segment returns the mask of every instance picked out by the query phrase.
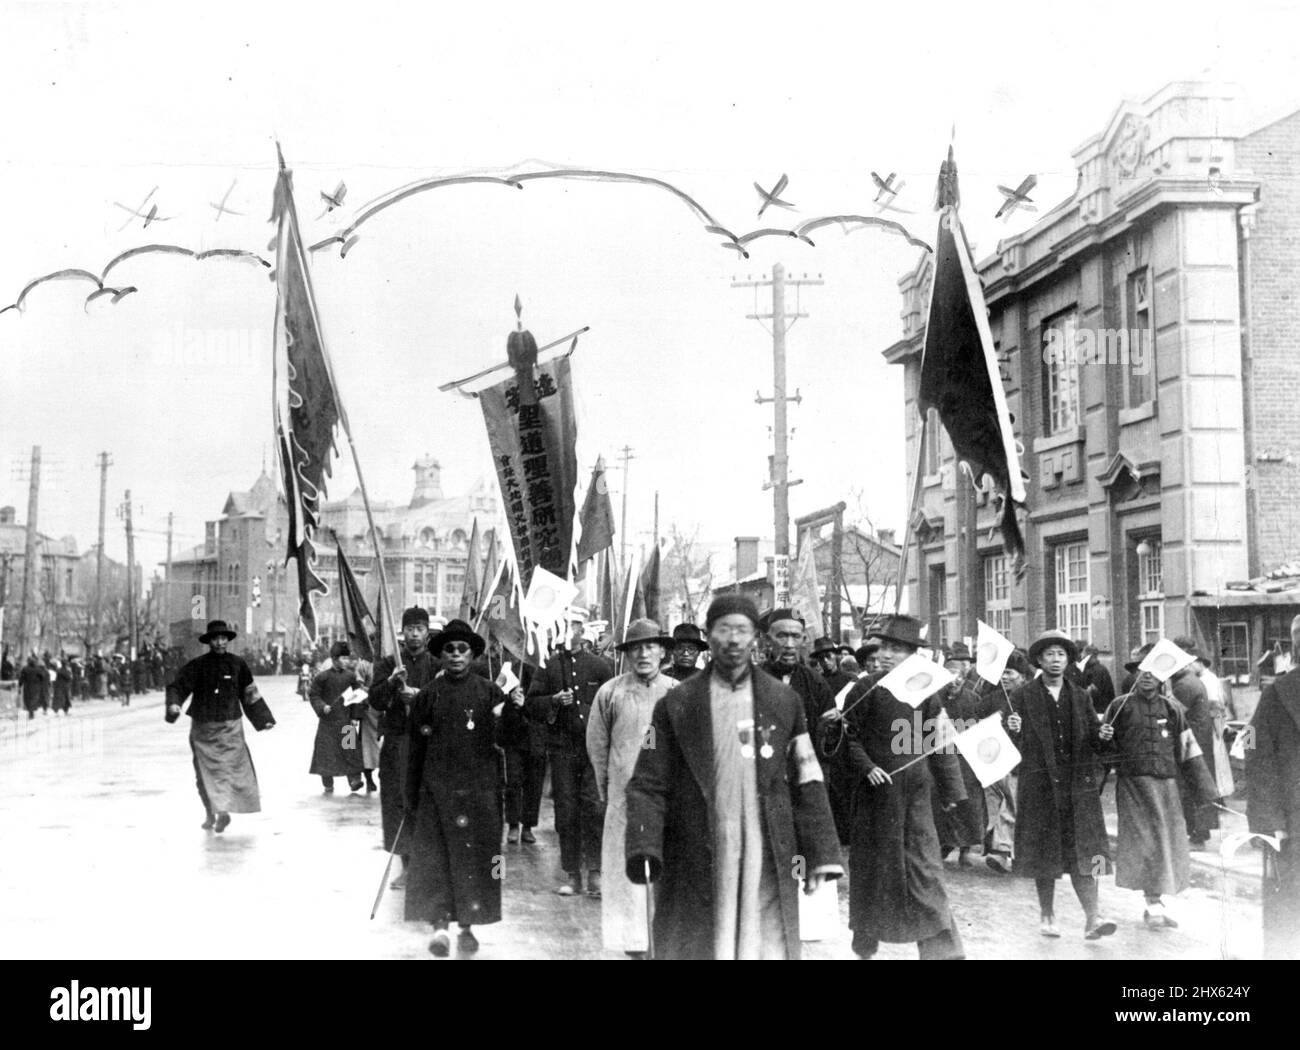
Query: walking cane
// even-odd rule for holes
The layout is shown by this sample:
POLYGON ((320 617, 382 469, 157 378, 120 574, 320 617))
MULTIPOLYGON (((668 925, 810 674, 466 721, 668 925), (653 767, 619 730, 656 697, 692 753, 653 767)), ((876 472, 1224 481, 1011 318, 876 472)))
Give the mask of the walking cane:
POLYGON ((648 945, 647 958, 654 959, 653 911, 652 904, 652 887, 650 879, 650 864, 648 856, 644 861, 645 869, 646 909, 648 945))
POLYGON ((370 919, 374 919, 385 891, 388 885, 388 879, 398 842, 404 826, 405 813, 400 822, 394 840, 393 847, 389 854, 388 860, 384 870, 383 876, 373 906, 370 919))

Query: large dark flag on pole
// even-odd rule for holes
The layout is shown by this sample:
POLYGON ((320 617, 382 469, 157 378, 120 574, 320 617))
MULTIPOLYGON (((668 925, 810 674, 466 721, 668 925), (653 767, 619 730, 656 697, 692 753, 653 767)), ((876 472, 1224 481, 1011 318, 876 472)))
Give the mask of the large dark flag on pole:
POLYGON ((522 594, 516 583, 512 566, 508 561, 502 561, 495 576, 482 621, 485 633, 499 642, 504 650, 515 659, 521 668, 525 663, 538 668, 539 662, 535 653, 530 651, 527 633, 521 614, 522 594))
POLYGON ((595 556, 600 552, 612 546, 614 537, 614 518, 607 485, 605 462, 603 456, 598 458, 585 497, 580 516, 581 533, 579 538, 576 559, 579 566, 595 556))
POLYGON ((929 408, 934 407, 953 445, 957 459, 967 463, 977 484, 986 476, 991 478, 1001 502, 1001 527, 1004 550, 1018 563, 1023 562, 1024 546, 1015 510, 1025 504, 1026 492, 1019 456, 987 316, 981 281, 974 267, 958 211, 957 171, 951 148, 947 160, 941 167, 936 204, 941 213, 935 248, 934 271, 922 358, 918 404, 923 419, 929 408))
POLYGON ((300 600, 299 619, 310 642, 318 638, 314 596, 328 593, 328 587, 316 571, 315 532, 319 523, 320 506, 331 471, 331 456, 336 455, 335 430, 338 425, 348 428, 324 345, 293 198, 291 178, 281 154, 272 218, 277 225, 276 299, 273 384, 274 422, 288 516, 286 560, 296 560, 300 600))
POLYGON ((341 604, 343 628, 350 643, 353 656, 373 663, 378 657, 371 639, 377 630, 377 624, 369 609, 357 580, 340 544, 337 555, 339 583, 339 596, 341 604))
POLYGON ((577 480, 576 431, 571 365, 566 355, 538 367, 536 345, 530 332, 512 332, 508 345, 509 360, 515 371, 510 378, 478 392, 523 590, 526 594, 535 567, 540 566, 562 578, 569 579, 575 512, 574 494, 577 480))
POLYGON ((477 631, 482 621, 495 585, 498 572, 497 529, 489 529, 485 534, 487 550, 480 576, 480 586, 475 605, 476 617, 473 623, 477 631))
POLYGON ((640 575, 638 586, 643 605, 643 615, 661 624, 660 616, 661 594, 661 558, 659 546, 655 545, 640 575))

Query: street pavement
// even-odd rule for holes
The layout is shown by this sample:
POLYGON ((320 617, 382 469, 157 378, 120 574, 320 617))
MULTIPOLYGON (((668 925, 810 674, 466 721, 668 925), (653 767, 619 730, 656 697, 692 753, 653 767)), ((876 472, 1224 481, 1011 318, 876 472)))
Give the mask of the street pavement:
MULTIPOLYGON (((107 701, 76 704, 72 715, 0 720, 0 823, 5 861, 0 867, 0 953, 9 958, 91 959, 196 958, 427 959, 428 926, 403 922, 401 890, 386 893, 375 920, 368 919, 387 857, 381 848, 379 795, 349 794, 344 780, 336 778, 336 795, 324 796, 319 779, 308 774, 316 719, 288 676, 258 679, 279 725, 259 735, 244 723, 260 783, 263 813, 235 816, 220 836, 200 829, 204 814, 197 796, 184 716, 173 726, 163 722, 160 691, 135 697, 128 709, 107 701)), ((1208 866, 1199 865, 1193 886, 1167 905, 1181 927, 1153 933, 1141 925, 1141 894, 1116 889, 1112 877, 1101 881, 1102 910, 1120 924, 1115 937, 1085 943, 1082 915, 1067 879, 1057 882, 1057 917, 1064 936, 1054 941, 1041 938, 1033 883, 979 869, 946 868, 945 880, 969 959, 1210 959, 1259 957, 1259 904, 1249 885, 1229 885, 1208 866)), ((599 901, 555 896, 559 854, 549 803, 545 801, 537 845, 504 845, 503 923, 477 928, 481 959, 622 959, 600 947, 599 901)), ((840 886, 841 931, 833 940, 804 944, 805 959, 850 959, 846 882, 840 886)), ((915 945, 882 945, 877 960, 915 959, 915 945)))

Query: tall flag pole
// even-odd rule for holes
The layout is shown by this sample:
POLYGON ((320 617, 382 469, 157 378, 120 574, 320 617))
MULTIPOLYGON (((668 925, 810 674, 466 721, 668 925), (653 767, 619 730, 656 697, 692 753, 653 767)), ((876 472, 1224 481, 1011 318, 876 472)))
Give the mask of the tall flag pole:
POLYGON ((277 223, 276 304, 274 336, 273 409, 276 440, 289 515, 287 559, 297 561, 300 600, 299 619, 310 642, 317 640, 315 595, 328 593, 328 587, 316 571, 315 533, 320 521, 320 505, 331 470, 331 454, 337 454, 334 429, 341 424, 349 444, 373 544, 385 622, 393 633, 394 651, 398 651, 397 622, 392 613, 378 529, 375 524, 360 462, 324 341, 307 260, 295 208, 291 176, 277 142, 279 168, 271 220, 277 223))
POLYGON ((956 165, 950 144, 947 160, 941 165, 936 194, 936 207, 940 212, 934 259, 934 271, 921 362, 917 403, 923 432, 925 414, 934 407, 950 438, 957 460, 967 462, 976 485, 987 475, 992 481, 1001 503, 1000 525, 1005 552, 1014 560, 1018 573, 1023 571, 1024 543, 1015 511, 1026 502, 1025 480, 1019 461, 1021 451, 1015 438, 988 319, 981 281, 975 269, 959 215, 959 194, 956 165))
POLYGON ((491 596, 495 588, 498 569, 497 531, 494 527, 485 533, 487 548, 480 576, 480 588, 475 605, 476 611, 474 624, 476 632, 482 622, 491 596))

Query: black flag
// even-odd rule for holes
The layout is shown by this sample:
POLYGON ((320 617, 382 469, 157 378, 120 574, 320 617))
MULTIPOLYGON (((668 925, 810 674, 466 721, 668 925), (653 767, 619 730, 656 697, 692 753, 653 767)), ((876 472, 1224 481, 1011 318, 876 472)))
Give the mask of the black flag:
POLYGON ((1017 564, 1023 563, 1024 545, 1016 515, 1017 506, 1024 507, 1027 475, 1023 475, 989 326, 983 292, 959 218, 956 167, 950 147, 948 159, 941 167, 936 201, 941 213, 935 249, 934 272, 921 366, 918 406, 923 418, 929 408, 934 407, 951 440, 957 459, 968 464, 977 483, 986 475, 991 478, 1001 499, 1001 530, 1005 550, 1017 564))

